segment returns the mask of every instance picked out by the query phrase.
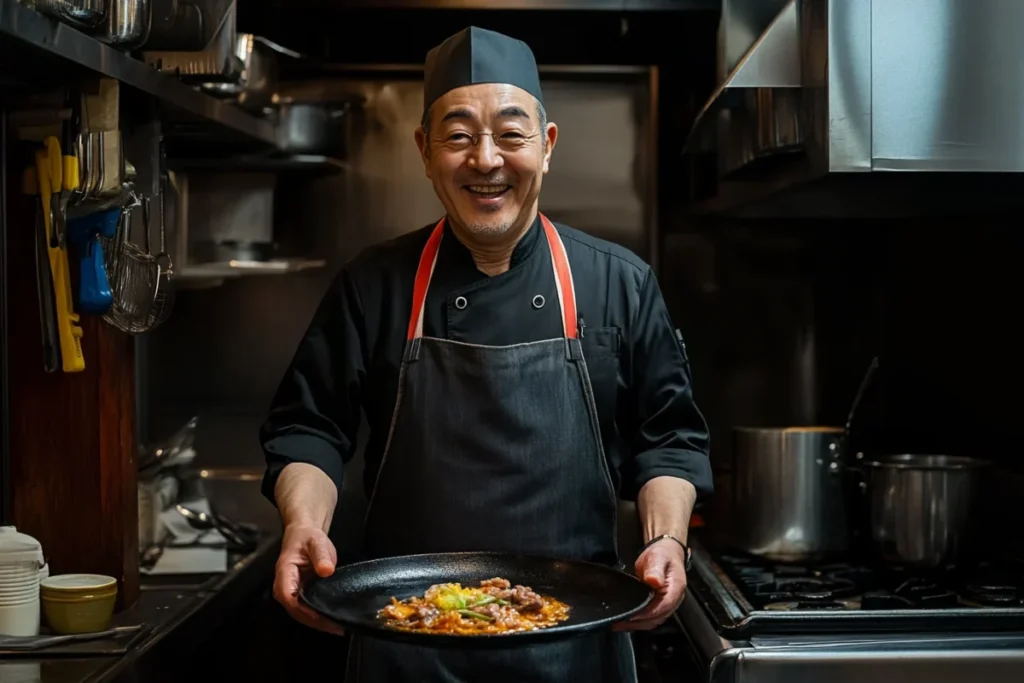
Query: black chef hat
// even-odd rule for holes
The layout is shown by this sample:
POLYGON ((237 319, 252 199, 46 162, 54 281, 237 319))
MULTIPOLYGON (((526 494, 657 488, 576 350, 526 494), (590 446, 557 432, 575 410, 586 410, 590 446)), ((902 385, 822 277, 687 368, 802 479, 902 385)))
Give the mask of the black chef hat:
POLYGON ((543 102, 537 65, 532 50, 523 42, 496 32, 476 27, 469 27, 450 37, 429 52, 426 57, 424 91, 424 112, 436 100, 449 91, 463 86, 486 83, 497 83, 513 85, 533 95, 538 101, 543 102))

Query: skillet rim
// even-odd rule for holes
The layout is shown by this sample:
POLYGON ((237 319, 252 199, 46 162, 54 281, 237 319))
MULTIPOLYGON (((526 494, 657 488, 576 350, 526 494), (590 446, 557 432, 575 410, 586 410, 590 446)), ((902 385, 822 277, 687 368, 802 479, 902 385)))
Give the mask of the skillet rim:
POLYGON ((655 598, 655 591, 638 577, 619 568, 591 561, 561 558, 547 555, 501 551, 454 551, 417 553, 361 560, 337 566, 334 573, 326 577, 315 576, 300 587, 299 600, 313 611, 345 629, 346 633, 358 633, 362 636, 424 645, 484 647, 506 642, 524 644, 564 640, 599 631, 613 624, 624 622, 647 607, 655 598), (538 630, 496 634, 465 635, 410 632, 392 629, 382 625, 377 627, 343 621, 316 607, 307 595, 307 587, 328 582, 340 573, 370 567, 433 559, 455 561, 471 558, 538 561, 542 563, 571 565, 578 569, 592 568, 602 573, 620 577, 647 591, 644 599, 631 609, 608 617, 565 626, 561 624, 538 630))

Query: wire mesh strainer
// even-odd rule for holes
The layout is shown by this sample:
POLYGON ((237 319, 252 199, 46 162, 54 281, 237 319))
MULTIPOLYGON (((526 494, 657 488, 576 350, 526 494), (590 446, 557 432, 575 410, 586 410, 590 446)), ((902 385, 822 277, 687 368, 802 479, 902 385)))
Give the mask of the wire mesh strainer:
POLYGON ((145 250, 132 241, 132 212, 136 208, 143 205, 144 223, 148 217, 146 207, 149 198, 140 198, 132 191, 122 209, 115 236, 111 239, 99 237, 104 251, 105 265, 113 297, 112 307, 103 317, 104 321, 116 328, 130 334, 140 334, 152 328, 150 318, 160 277, 160 269, 157 259, 150 252, 150 242, 148 225, 144 226, 145 250))

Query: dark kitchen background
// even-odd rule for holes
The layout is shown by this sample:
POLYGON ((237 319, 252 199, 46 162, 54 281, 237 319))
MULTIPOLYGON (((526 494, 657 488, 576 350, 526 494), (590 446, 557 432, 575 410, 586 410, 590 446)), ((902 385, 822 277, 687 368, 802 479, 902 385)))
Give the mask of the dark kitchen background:
MULTIPOLYGON (((278 209, 289 225, 319 236, 327 268, 287 276, 239 278, 215 288, 181 292, 173 318, 144 343, 144 438, 164 435, 193 414, 201 415, 198 450, 204 466, 261 467, 257 430, 271 397, 321 294, 338 266, 369 244, 424 225, 438 213, 412 144, 420 93, 416 72, 399 76, 373 71, 383 65, 417 65, 436 41, 472 23, 528 40, 542 65, 658 66, 650 83, 646 73, 545 79, 551 119, 560 124, 562 135, 542 201, 545 210, 565 221, 628 245, 654 264, 675 321, 686 337, 697 400, 711 423, 713 461, 720 495, 728 495, 730 464, 729 428, 734 425, 843 424, 862 375, 875 355, 881 363, 853 425, 854 447, 870 452, 914 451, 982 456, 1019 469, 1014 440, 1024 381, 1018 307, 1021 237, 1009 216, 989 212, 981 202, 973 210, 922 217, 722 219, 688 211, 714 184, 713 157, 681 154, 695 116, 715 86, 717 12, 464 11, 443 9, 342 9, 346 3, 247 3, 239 9, 239 26, 332 64, 366 67, 357 87, 377 96, 379 121, 353 160, 357 176, 290 180, 279 190, 278 209), (588 212, 594 201, 610 197, 615 205, 588 212), (654 101, 656 117, 643 109, 654 101)), ((352 89, 352 67, 342 74, 302 73, 296 87, 310 92, 352 89)))
MULTIPOLYGON (((223 109, 217 139, 189 135, 215 107, 185 87, 161 94, 138 75, 118 95, 125 153, 139 169, 138 188, 156 197, 159 181, 158 130, 167 136, 167 164, 175 177, 164 223, 175 258, 177 297, 172 316, 156 330, 131 339, 86 318, 89 369, 74 383, 22 360, 39 353, 36 300, 14 295, 33 275, 20 255, 28 234, 7 229, 0 243, 0 316, 4 378, 3 481, 32 481, 14 494, 5 487, 4 509, 58 539, 62 526, 83 518, 63 552, 64 572, 86 557, 93 572, 135 571, 135 444, 152 446, 198 415, 195 463, 210 498, 226 516, 278 532, 277 511, 257 493, 264 462, 257 434, 277 385, 335 272, 364 248, 426 225, 442 213, 412 140, 421 115, 421 64, 431 46, 471 24, 525 39, 538 56, 548 113, 561 132, 540 205, 550 217, 628 247, 652 264, 690 358, 695 396, 710 425, 716 494, 697 510, 708 530, 729 528, 733 473, 731 430, 736 426, 843 425, 872 358, 880 362, 851 425, 853 452, 966 455, 991 460, 975 525, 986 547, 1024 550, 1023 471, 1016 438, 1024 403, 1024 335, 1019 322, 1024 238, 1018 226, 1024 188, 1017 173, 898 172, 834 173, 820 166, 822 141, 855 147, 857 140, 821 129, 836 124, 820 101, 829 88, 856 105, 856 84, 822 79, 824 69, 857 48, 840 40, 826 46, 814 31, 826 6, 837 15, 835 35, 854 42, 855 3, 772 0, 253 0, 237 4, 237 33, 264 37, 303 55, 280 61, 280 95, 300 101, 361 103, 347 110, 342 153, 336 161, 271 165, 280 172, 225 172, 219 153, 262 129, 256 113, 223 109), (770 68, 759 73, 780 83, 718 90, 731 66, 786 8, 801 12, 801 36, 787 36, 802 51, 798 88, 770 68), (285 273, 223 271, 223 258, 206 264, 193 249, 224 237, 276 244, 278 255, 312 267, 285 273), (97 510, 83 516, 58 504, 73 493, 97 510), (49 411, 55 395, 67 429, 52 429, 49 411), (707 102, 731 103, 701 116, 707 102), (792 184, 810 165, 812 181, 792 184)), ((904 99, 931 103, 931 128, 915 137, 898 88, 888 93, 900 131, 933 147, 891 157, 864 151, 866 162, 939 163, 948 151, 970 150, 968 129, 993 144, 983 150, 1005 167, 959 171, 1019 170, 1018 81, 1008 45, 1019 45, 1018 22, 999 20, 1010 5, 991 1, 974 14, 949 1, 945 40, 953 63, 1005 66, 1005 73, 936 67, 936 82, 904 99)), ((219 662, 208 678, 294 679, 340 662, 338 640, 312 633, 286 618, 269 595, 270 553, 264 548, 262 576, 247 579, 249 587, 216 592, 222 606, 166 627, 151 680, 200 680, 182 656, 187 675, 167 673, 181 651, 219 662), (218 638, 188 636, 202 628, 219 629, 218 638)), ((33 16, 23 4, 0 0, 0 64, 9 65, 0 90, 27 79, 30 94, 43 83, 116 70, 99 63, 58 72, 51 36, 67 36, 38 18, 24 24, 40 61, 24 60, 9 20, 33 16)), ((359 453, 347 472, 332 534, 343 557, 355 547, 365 506, 359 453)), ((667 632, 637 635, 642 683, 680 679, 676 672, 659 679, 654 661, 682 642, 670 623, 667 632)), ((8 226, 25 225, 34 218, 8 162, 0 202, 8 226)), ((139 581, 136 570, 133 597, 144 607, 179 589, 139 581)), ((208 9, 233 5, 225 0, 195 0, 208 9)))

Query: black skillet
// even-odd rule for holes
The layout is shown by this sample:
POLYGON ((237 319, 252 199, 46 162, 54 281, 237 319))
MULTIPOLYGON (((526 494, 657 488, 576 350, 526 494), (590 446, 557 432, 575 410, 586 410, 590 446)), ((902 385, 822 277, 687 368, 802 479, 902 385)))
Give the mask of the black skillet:
POLYGON ((625 620, 645 607, 653 597, 653 591, 636 577, 605 566, 591 563, 503 553, 465 552, 414 555, 373 560, 342 566, 330 577, 312 579, 303 588, 300 597, 311 608, 336 622, 348 631, 372 637, 436 647, 464 647, 512 646, 567 639, 605 628, 625 620), (550 628, 494 635, 454 635, 407 633, 390 628, 376 618, 378 610, 388 604, 393 596, 399 599, 422 594, 432 584, 459 582, 464 586, 477 586, 480 580, 501 577, 570 605, 570 618, 550 628))

